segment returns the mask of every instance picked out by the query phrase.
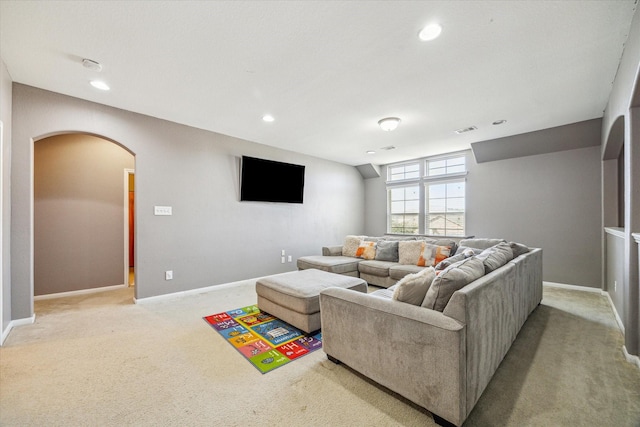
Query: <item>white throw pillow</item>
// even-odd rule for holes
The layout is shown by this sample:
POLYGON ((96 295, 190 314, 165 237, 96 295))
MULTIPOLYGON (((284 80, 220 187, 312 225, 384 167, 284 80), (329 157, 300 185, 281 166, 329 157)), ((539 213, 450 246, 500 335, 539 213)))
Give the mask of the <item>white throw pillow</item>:
POLYGON ((422 303, 428 290, 436 275, 435 269, 432 266, 417 273, 410 274, 401 279, 394 287, 392 299, 418 306, 422 303))

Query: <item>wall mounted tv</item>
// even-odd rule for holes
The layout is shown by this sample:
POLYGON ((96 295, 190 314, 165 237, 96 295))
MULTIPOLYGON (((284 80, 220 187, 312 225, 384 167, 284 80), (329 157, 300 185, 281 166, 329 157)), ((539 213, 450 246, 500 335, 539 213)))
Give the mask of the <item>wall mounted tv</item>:
POLYGON ((240 201, 247 201, 297 203, 303 203, 305 166, 262 159, 246 156, 242 156, 241 171, 241 190, 240 201))

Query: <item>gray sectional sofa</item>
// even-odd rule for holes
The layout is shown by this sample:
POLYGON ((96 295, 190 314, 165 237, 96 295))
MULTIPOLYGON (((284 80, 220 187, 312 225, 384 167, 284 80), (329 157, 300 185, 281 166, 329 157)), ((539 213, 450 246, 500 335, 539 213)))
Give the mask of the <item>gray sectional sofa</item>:
POLYGON ((475 406, 526 320, 542 300, 542 250, 504 242, 494 246, 495 240, 460 240, 459 245, 476 249, 473 254, 449 265, 436 276, 434 267, 425 267, 420 272, 408 275, 394 286, 367 294, 336 288, 330 288, 320 292, 320 307, 324 350, 330 359, 346 365, 431 412, 439 424, 461 426, 475 406))
POLYGON ((401 236, 387 235, 378 237, 350 235, 346 237, 343 245, 326 246, 322 248, 322 255, 302 256, 297 261, 298 270, 303 270, 312 268, 334 273, 363 278, 368 284, 387 288, 393 285, 408 274, 417 273, 426 267, 416 265, 420 254, 418 250, 420 242, 425 242, 435 246, 448 247, 451 255, 455 253, 458 246, 456 241, 452 239, 438 239, 416 236, 401 236), (372 259, 370 257, 356 256, 358 244, 363 241, 376 243, 376 249, 372 259))

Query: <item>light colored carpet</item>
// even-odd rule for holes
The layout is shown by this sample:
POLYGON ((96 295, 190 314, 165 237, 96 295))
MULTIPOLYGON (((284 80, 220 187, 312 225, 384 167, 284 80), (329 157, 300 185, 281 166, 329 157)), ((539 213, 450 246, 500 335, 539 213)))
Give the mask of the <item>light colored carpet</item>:
MULTIPOLYGON (((222 286, 204 293, 133 304, 131 288, 96 294, 36 301, 36 324, 14 329, 0 351, 0 426, 212 426, 278 425, 339 426, 435 426, 429 413, 366 380, 346 367, 329 362, 321 349, 263 376, 202 320, 203 316, 256 303, 254 281, 222 286)), ((465 425, 478 426, 640 426, 640 370, 624 361, 621 351, 623 340, 606 299, 598 294, 546 288, 543 304, 532 314, 465 425)))

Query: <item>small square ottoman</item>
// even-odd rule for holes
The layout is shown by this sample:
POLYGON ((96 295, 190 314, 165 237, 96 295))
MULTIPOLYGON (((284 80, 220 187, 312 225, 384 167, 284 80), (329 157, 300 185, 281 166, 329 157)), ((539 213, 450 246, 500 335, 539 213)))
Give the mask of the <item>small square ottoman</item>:
POLYGON ((330 287, 339 287, 367 293, 367 283, 362 279, 323 271, 315 269, 308 269, 280 274, 261 278, 256 282, 257 304, 260 310, 267 312, 308 333, 319 330, 321 326, 319 299, 319 293, 323 290, 330 287))

